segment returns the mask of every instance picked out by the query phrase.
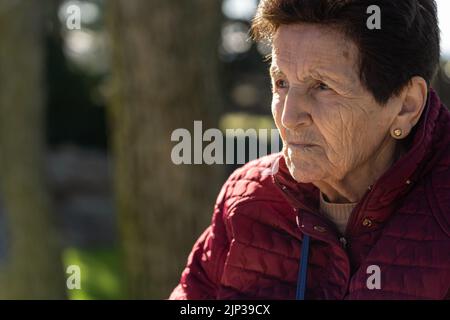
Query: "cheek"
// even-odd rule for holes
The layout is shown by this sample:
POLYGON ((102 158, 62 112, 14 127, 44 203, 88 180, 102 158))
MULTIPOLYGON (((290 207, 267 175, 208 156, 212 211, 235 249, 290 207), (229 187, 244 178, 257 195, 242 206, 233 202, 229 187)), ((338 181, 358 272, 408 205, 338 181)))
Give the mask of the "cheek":
POLYGON ((282 111, 283 107, 283 103, 282 99, 278 94, 274 94, 272 98, 271 110, 273 115, 274 119, 281 120, 282 111))
POLYGON ((364 104, 354 104, 350 105, 342 105, 324 115, 324 120, 321 127, 325 139, 328 145, 329 149, 327 153, 329 159, 340 171, 345 172, 352 169, 369 158, 373 149, 375 148, 382 138, 380 134, 383 131, 378 128, 379 120, 376 113, 372 112, 370 108, 366 108, 364 104))
POLYGON ((361 131, 357 128, 365 121, 362 117, 349 107, 337 104, 333 105, 329 104, 324 108, 316 108, 315 122, 323 137, 326 147, 327 157, 333 165, 342 169, 350 165, 350 164, 356 156, 355 152, 362 141, 361 136, 361 131))
POLYGON ((282 135, 282 139, 284 136, 284 131, 281 122, 282 115, 283 111, 283 107, 284 103, 282 99, 279 95, 274 95, 272 101, 271 109, 274 120, 276 125, 279 130, 281 135, 282 135))
POLYGON ((338 105, 328 104, 326 105, 320 105, 315 108, 312 114, 313 120, 326 143, 332 150, 339 151, 335 149, 341 149, 349 138, 348 136, 351 132, 353 120, 351 114, 338 105))

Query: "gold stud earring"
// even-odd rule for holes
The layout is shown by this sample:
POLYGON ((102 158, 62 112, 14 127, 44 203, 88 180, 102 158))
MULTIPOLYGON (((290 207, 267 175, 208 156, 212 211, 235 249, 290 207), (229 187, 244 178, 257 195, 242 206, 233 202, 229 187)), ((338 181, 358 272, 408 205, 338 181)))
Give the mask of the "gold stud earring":
POLYGON ((402 136, 403 133, 401 129, 397 128, 399 129, 395 129, 393 132, 395 137, 397 137, 397 138, 402 136))

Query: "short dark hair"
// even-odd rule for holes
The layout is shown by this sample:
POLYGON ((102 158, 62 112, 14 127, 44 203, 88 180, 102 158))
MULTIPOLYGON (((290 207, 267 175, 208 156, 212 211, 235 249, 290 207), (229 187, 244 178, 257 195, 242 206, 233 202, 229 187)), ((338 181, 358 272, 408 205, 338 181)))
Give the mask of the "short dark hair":
POLYGON ((261 0, 251 28, 252 37, 257 41, 265 39, 271 41, 279 26, 298 23, 313 23, 335 27, 355 43, 359 50, 359 74, 361 82, 373 95, 377 102, 384 105, 393 95, 398 95, 414 76, 420 76, 426 80, 429 87, 435 73, 440 59, 440 34, 437 16, 437 7, 434 0, 261 0), (381 10, 381 29, 368 29, 366 20, 371 16, 367 12, 367 8, 372 5, 378 5, 381 10))

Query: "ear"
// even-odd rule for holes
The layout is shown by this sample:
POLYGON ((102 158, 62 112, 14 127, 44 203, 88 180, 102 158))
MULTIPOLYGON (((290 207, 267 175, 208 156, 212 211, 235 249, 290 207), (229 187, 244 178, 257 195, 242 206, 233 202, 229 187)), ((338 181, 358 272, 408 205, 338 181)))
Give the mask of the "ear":
POLYGON ((403 133, 402 138, 408 136, 412 129, 418 122, 423 112, 425 105, 426 105, 428 89, 426 81, 422 77, 416 76, 410 80, 410 82, 404 89, 401 95, 402 97, 402 104, 399 112, 396 117, 393 125, 391 131, 398 129, 401 129, 403 133))

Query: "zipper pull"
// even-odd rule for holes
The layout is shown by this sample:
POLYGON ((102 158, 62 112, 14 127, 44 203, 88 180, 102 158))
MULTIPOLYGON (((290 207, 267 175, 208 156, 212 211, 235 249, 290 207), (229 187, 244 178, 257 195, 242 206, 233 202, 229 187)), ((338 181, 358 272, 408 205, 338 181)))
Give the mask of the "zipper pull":
POLYGON ((347 239, 345 237, 341 237, 340 239, 339 237, 339 240, 341 243, 344 249, 346 249, 347 245, 347 239))

